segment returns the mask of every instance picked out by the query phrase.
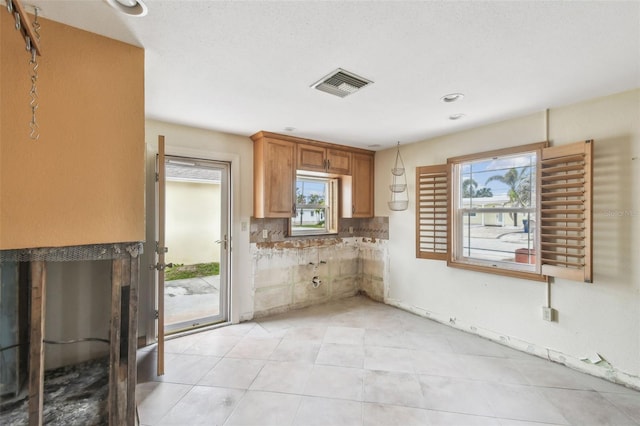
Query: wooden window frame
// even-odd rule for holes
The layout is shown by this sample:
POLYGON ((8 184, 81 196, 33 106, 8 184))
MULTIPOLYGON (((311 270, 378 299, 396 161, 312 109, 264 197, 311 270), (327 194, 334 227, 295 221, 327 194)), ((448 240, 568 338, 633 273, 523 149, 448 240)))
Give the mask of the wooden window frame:
POLYGON ((325 204, 321 205, 307 204, 296 204, 295 209, 295 215, 289 219, 289 235, 296 237, 326 235, 336 235, 338 231, 338 191, 339 183, 337 178, 329 177, 320 177, 299 171, 296 175, 295 183, 302 180, 321 182, 325 185, 327 191, 326 194, 325 204), (319 209, 324 210, 325 223, 324 228, 314 228, 299 230, 295 229, 294 221, 296 220, 298 211, 308 209, 319 209))
POLYGON ((549 142, 543 142, 449 158, 446 164, 416 167, 416 258, 446 260, 447 266, 537 281, 546 281, 551 277, 591 283, 593 279, 592 260, 592 197, 593 177, 592 168, 593 139, 549 148, 549 142), (535 232, 535 246, 537 251, 535 272, 517 270, 459 261, 455 257, 453 232, 455 209, 453 185, 455 181, 453 171, 455 165, 470 161, 516 154, 537 151, 536 178, 536 223, 541 224, 535 232), (446 185, 446 209, 438 209, 435 200, 442 200, 442 193, 435 192, 433 182, 437 177, 439 186, 446 185), (445 245, 435 246, 436 228, 440 236, 444 231, 447 237, 445 245), (445 218, 442 222, 443 210, 445 218))

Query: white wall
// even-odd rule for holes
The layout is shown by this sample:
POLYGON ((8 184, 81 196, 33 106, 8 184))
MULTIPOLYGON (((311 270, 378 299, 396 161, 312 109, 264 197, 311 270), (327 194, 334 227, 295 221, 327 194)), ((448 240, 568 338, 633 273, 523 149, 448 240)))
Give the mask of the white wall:
POLYGON ((241 317, 251 317, 253 310, 253 299, 251 291, 251 260, 249 240, 249 224, 252 213, 253 171, 253 144, 250 138, 151 120, 147 120, 145 136, 147 147, 147 177, 146 181, 147 241, 144 248, 145 252, 141 261, 139 335, 146 335, 149 343, 155 335, 155 323, 152 312, 155 308, 155 295, 153 277, 146 266, 153 264, 153 252, 155 248, 155 224, 153 219, 156 215, 155 200, 155 163, 158 135, 165 135, 166 154, 231 162, 232 187, 231 194, 231 227, 230 231, 232 252, 231 259, 232 300, 231 319, 237 323, 241 317))
POLYGON ((542 321, 541 308, 545 303, 546 284, 446 267, 446 262, 415 259, 415 167, 443 163, 449 157, 541 141, 546 139, 545 112, 400 147, 408 173, 410 204, 406 212, 390 212, 386 204, 395 149, 376 153, 376 216, 389 215, 389 240, 390 276, 385 301, 390 303, 479 334, 599 375, 640 387, 640 270, 638 266, 640 234, 640 89, 570 106, 549 109, 549 139, 554 146, 594 138, 594 282, 590 284, 557 279, 551 286, 551 306, 558 310, 558 322, 542 321), (596 353, 608 362, 593 366, 579 360, 596 353))

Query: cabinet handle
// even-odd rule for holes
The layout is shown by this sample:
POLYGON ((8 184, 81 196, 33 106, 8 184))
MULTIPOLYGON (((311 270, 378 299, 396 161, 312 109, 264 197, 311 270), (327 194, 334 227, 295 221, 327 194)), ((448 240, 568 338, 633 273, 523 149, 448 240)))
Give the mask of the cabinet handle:
POLYGON ((352 205, 352 214, 355 214, 355 205, 352 205))
POLYGON ((327 164, 326 169, 329 170, 330 168, 330 160, 327 159, 326 162, 327 164))

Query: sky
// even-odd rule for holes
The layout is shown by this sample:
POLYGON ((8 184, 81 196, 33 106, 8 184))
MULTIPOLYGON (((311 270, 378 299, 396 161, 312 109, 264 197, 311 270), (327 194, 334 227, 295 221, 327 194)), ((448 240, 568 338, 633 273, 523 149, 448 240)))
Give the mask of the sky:
POLYGON ((501 182, 495 180, 486 184, 487 179, 495 175, 503 175, 511 168, 515 167, 517 168, 531 165, 536 166, 535 154, 530 157, 521 155, 506 157, 496 158, 488 160, 466 163, 462 165, 462 177, 461 182, 470 177, 478 184, 476 190, 486 187, 490 188, 494 196, 503 195, 507 195, 509 187, 501 182))

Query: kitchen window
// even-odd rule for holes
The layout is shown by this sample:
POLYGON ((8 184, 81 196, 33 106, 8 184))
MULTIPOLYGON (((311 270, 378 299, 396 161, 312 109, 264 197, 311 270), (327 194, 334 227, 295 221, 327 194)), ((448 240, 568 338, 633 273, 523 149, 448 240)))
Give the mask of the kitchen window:
POLYGON ((338 187, 338 179, 308 176, 303 174, 296 175, 296 193, 295 214, 290 220, 291 235, 296 236, 306 235, 333 234, 337 233, 338 213, 337 203, 338 187))

